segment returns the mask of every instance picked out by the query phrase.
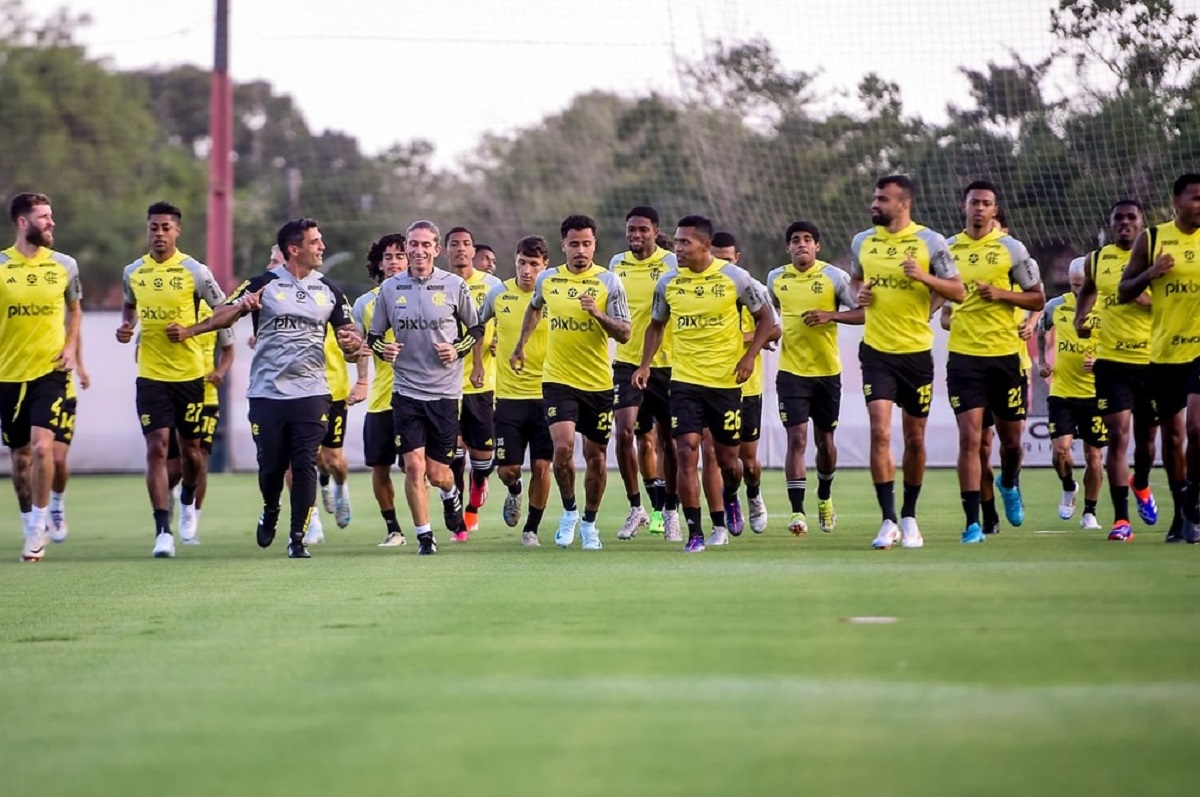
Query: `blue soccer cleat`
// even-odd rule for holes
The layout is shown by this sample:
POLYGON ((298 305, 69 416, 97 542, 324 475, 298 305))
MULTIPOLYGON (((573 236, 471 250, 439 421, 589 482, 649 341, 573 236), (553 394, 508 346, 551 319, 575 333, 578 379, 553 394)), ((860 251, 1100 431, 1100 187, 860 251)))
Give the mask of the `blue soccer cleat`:
POLYGON ((997 476, 996 487, 1002 499, 1007 520, 1012 526, 1017 527, 1022 526, 1024 519, 1024 508, 1019 486, 1009 488, 1003 487, 1001 478, 997 476))

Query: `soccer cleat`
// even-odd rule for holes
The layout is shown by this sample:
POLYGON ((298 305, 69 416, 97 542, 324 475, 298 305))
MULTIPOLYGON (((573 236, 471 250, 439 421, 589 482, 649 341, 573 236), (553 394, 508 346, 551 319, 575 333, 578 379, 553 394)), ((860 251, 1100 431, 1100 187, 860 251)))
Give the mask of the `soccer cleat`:
POLYGON ((514 494, 510 493, 505 496, 502 511, 502 516, 505 523, 510 527, 515 527, 520 521, 522 513, 522 493, 514 494))
POLYGON ((180 504, 179 534, 181 544, 196 545, 201 544, 198 535, 198 513, 194 505, 186 505, 180 504))
POLYGON ((575 537, 576 527, 579 522, 579 513, 576 509, 575 511, 564 511, 560 519, 560 522, 555 534, 555 543, 560 547, 567 548, 573 543, 575 537))
POLYGON ((36 531, 32 534, 26 529, 21 561, 26 562, 37 562, 42 560, 45 554, 46 540, 46 536, 44 530, 40 530, 36 531))
POLYGON ((876 536, 871 544, 873 549, 880 550, 886 550, 891 549, 892 545, 900 541, 901 534, 899 528, 895 522, 891 520, 884 520, 876 536))
POLYGON ((287 549, 287 557, 293 559, 307 559, 312 558, 303 541, 290 540, 287 549))
MULTIPOLYGON (((1072 491, 1063 491, 1058 508, 1058 512, 1060 519, 1067 520, 1074 516, 1076 505, 1076 498, 1078 491, 1078 485, 1072 491)), ((1007 501, 1006 503, 1006 512, 1007 510, 1007 501)))
POLYGON ((521 545, 524 547, 540 547, 540 543, 536 532, 528 531, 523 531, 521 538, 521 545))
POLYGON ((683 550, 686 553, 694 553, 703 552, 705 549, 705 542, 702 536, 689 537, 689 538, 683 550))
POLYGON ((48 529, 51 541, 55 543, 62 543, 66 541, 69 531, 64 510, 50 510, 48 517, 49 518, 48 529))
POLYGON ((642 506, 632 507, 631 508, 627 517, 622 526, 617 533, 617 540, 629 540, 634 538, 638 530, 641 526, 649 524, 649 517, 642 506))
POLYGON ((153 558, 173 558, 175 555, 175 547, 173 535, 169 532, 158 533, 156 537, 152 553, 153 558))
POLYGON ((653 510, 650 515, 649 530, 650 534, 664 534, 665 526, 664 512, 657 510, 653 510))
POLYGON ((1192 523, 1184 519, 1183 537, 1186 543, 1191 544, 1200 544, 1200 524, 1192 523))
POLYGON ((583 550, 601 550, 603 547, 600 537, 599 531, 595 523, 585 521, 580 524, 580 535, 583 550))
POLYGON ((1080 525, 1083 530, 1100 530, 1102 527, 1094 513, 1084 513, 1081 518, 1080 525))
POLYGON ((1131 474, 1130 483, 1130 488, 1135 498, 1137 507, 1138 514, 1142 521, 1148 525, 1155 525, 1158 518, 1158 511, 1156 502, 1150 487, 1148 486, 1143 490, 1137 490, 1133 485, 1134 480, 1131 474))
POLYGON ((464 527, 458 531, 451 533, 451 541, 458 543, 467 543, 470 539, 470 532, 464 527))
POLYGON ((318 512, 315 507, 310 514, 310 518, 308 524, 303 540, 304 544, 311 545, 322 544, 325 540, 322 521, 320 519, 318 512))
POLYGON ((727 531, 733 536, 736 537, 741 535, 744 529, 744 524, 740 500, 736 497, 724 502, 724 507, 727 531))
POLYGON ((901 548, 912 549, 922 548, 924 544, 923 538, 914 517, 902 517, 900 521, 900 526, 901 548))
POLYGON ((837 516, 832 499, 818 500, 818 519, 821 530, 825 533, 829 533, 833 532, 836 526, 837 516))
POLYGON ((485 479, 481 485, 477 485, 474 476, 472 475, 469 493, 469 504, 478 510, 484 506, 489 496, 488 481, 485 479))
POLYGON ((791 515, 788 526, 789 532, 796 536, 807 535, 808 529, 806 515, 803 513, 796 512, 791 515))
POLYGON ((463 514, 463 520, 464 526, 468 532, 473 531, 477 531, 479 527, 478 513, 467 510, 463 514))
POLYGON ((381 543, 377 544, 377 547, 398 547, 406 545, 407 541, 404 534, 401 532, 389 532, 381 543))
POLYGON ((709 546, 721 546, 729 544, 729 536, 726 529, 721 527, 715 527, 704 545, 709 546))
POLYGON ((323 508, 326 513, 334 514, 335 509, 334 485, 332 480, 327 483, 319 487, 321 495, 323 508))
POLYGON ((1113 525, 1107 539, 1111 541, 1127 542, 1133 540, 1135 536, 1128 521, 1122 520, 1118 520, 1113 525))
POLYGON ((986 535, 991 535, 1000 534, 1001 528, 998 520, 994 522, 983 526, 983 533, 986 535))
POLYGON ((752 531, 756 534, 761 534, 766 530, 769 520, 769 516, 765 501, 761 495, 749 500, 749 524, 752 531))
POLYGON ((264 508, 261 513, 256 532, 256 537, 257 543, 260 547, 265 548, 270 547, 276 535, 276 529, 279 517, 279 508, 271 510, 264 508))
POLYGON ((445 524, 448 531, 456 531, 464 527, 463 508, 461 498, 461 493, 456 493, 452 499, 442 499, 443 507, 443 515, 445 524))
POLYGON ((671 542, 681 542, 683 538, 679 517, 678 510, 669 510, 664 512, 663 516, 664 522, 664 541, 671 542))
POLYGON ((437 547, 436 540, 431 531, 418 535, 418 549, 417 554, 422 556, 429 555, 435 555, 437 552, 437 547))
POLYGON ((966 544, 983 543, 986 538, 979 523, 971 523, 962 533, 961 538, 961 542, 966 544))
POLYGON ((351 505, 349 493, 349 484, 343 485, 339 495, 335 499, 335 510, 334 508, 335 522, 339 528, 345 528, 351 523, 351 505))
POLYGON ((1020 527, 1024 520, 1024 507, 1019 485, 1012 488, 1003 487, 1001 476, 996 478, 996 489, 1003 501, 1006 519, 1013 527, 1020 527))

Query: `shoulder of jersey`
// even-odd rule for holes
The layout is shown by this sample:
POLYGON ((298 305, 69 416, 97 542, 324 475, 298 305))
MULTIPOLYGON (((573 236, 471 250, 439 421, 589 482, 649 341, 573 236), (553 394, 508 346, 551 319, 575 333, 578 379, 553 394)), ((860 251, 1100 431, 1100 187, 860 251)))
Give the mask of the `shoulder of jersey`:
POLYGON ((611 256, 608 266, 609 269, 613 269, 624 261, 625 255, 628 252, 624 252, 611 256))
POLYGON ((64 267, 73 267, 78 268, 77 262, 75 258, 65 253, 53 250, 52 249, 50 257, 64 267))
POLYGON ((488 285, 489 291, 496 288, 498 286, 503 286, 503 281, 494 275, 488 274, 485 278, 485 283, 488 285))

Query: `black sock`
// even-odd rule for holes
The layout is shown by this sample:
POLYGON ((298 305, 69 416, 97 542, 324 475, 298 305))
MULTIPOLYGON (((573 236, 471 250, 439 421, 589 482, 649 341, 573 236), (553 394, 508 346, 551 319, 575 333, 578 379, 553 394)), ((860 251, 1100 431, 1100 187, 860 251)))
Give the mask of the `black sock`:
POLYGON ((984 525, 990 527, 999 523, 999 516, 996 507, 996 503, 994 498, 981 501, 982 516, 984 525))
POLYGON ((883 520, 890 520, 897 523, 898 519, 895 510, 894 481, 878 483, 874 485, 877 496, 877 501, 880 507, 883 520))
POLYGON ((1084 513, 1096 515, 1098 500, 1089 500, 1085 498, 1084 505, 1084 513))
POLYGON ((318 478, 320 486, 323 487, 327 486, 330 482, 330 473, 322 472, 318 471, 318 478))
POLYGON ((165 509, 154 509, 153 514, 156 535, 166 533, 170 534, 169 517, 169 512, 165 509))
POLYGON ((530 506, 524 528, 524 532, 530 532, 536 534, 544 513, 544 507, 541 508, 530 506))
POLYGON ((465 468, 465 458, 461 450, 456 450, 455 455, 451 463, 451 468, 454 479, 454 483, 461 493, 465 490, 464 474, 465 468))
POLYGON ((1001 477, 1001 486, 1007 489, 1012 489, 1018 486, 1018 481, 1016 473, 1011 475, 1004 473, 1002 468, 1001 477))
POLYGON ((1141 491, 1149 487, 1149 481, 1150 475, 1149 471, 1143 474, 1138 474, 1135 468, 1133 476, 1133 488, 1139 491, 1141 491))
POLYGON ((655 479, 652 484, 652 490, 650 494, 653 509, 659 511, 663 511, 665 507, 666 497, 666 482, 662 479, 655 479))
POLYGON ((523 484, 521 479, 518 479, 508 486, 508 492, 512 495, 521 495, 523 488, 523 484))
POLYGON ((903 487, 903 500, 901 513, 901 517, 916 517, 916 506, 922 487, 921 485, 910 485, 905 483, 903 487))
POLYGON ((697 537, 703 538, 703 531, 701 523, 701 511, 699 507, 684 507, 683 512, 688 532, 689 539, 697 537))
POLYGON ((965 491, 961 492, 961 500, 964 511, 967 526, 979 523, 980 509, 981 499, 979 490, 973 491, 965 491))
POLYGON ((804 504, 806 488, 806 478, 801 478, 797 479, 791 479, 786 482, 788 496, 792 513, 804 513, 804 504))
POLYGON ((1200 482, 1196 482, 1188 481, 1184 490, 1184 516, 1191 523, 1195 523, 1200 522, 1200 482))
POLYGON ((385 522, 388 534, 395 533, 403 533, 397 518, 395 509, 394 509, 382 510, 381 514, 385 522))
POLYGON ((664 507, 664 511, 677 511, 679 504, 679 498, 678 494, 672 493, 665 494, 664 507))
POLYGON ((195 484, 189 485, 185 483, 181 484, 180 502, 183 505, 190 506, 194 504, 195 498, 195 484))
POLYGON ((1063 492, 1072 492, 1077 489, 1077 484, 1073 476, 1073 471, 1069 471, 1067 476, 1060 476, 1063 492))
POLYGON ((714 528, 720 527, 725 528, 725 511, 719 511, 717 512, 710 512, 710 519, 714 528))
POLYGON ((1184 515, 1183 510, 1186 499, 1185 493, 1187 483, 1184 481, 1170 481, 1169 486, 1173 499, 1174 506, 1173 511, 1173 525, 1182 522, 1184 515))
POLYGON ((597 515, 597 511, 593 510, 589 510, 585 509, 582 514, 582 518, 583 522, 588 523, 595 523, 597 515))
POLYGON ((577 511, 577 500, 573 497, 568 499, 562 499, 563 507, 564 511, 568 512, 572 512, 577 511))
POLYGON ((738 491, 735 487, 732 491, 729 488, 723 487, 722 492, 723 501, 727 505, 738 500, 738 491))
POLYGON ((627 497, 631 508, 637 508, 642 506, 641 492, 635 492, 633 493, 627 493, 627 497))
POLYGON ((1114 521, 1129 521, 1129 496, 1130 488, 1126 485, 1110 485, 1110 496, 1113 504, 1114 512, 1114 521))
POLYGON ((753 483, 746 481, 747 496, 749 500, 753 500, 759 497, 761 492, 760 483, 753 483))
POLYGON ((823 501, 831 498, 832 485, 834 477, 834 473, 823 473, 818 470, 818 499, 823 501))

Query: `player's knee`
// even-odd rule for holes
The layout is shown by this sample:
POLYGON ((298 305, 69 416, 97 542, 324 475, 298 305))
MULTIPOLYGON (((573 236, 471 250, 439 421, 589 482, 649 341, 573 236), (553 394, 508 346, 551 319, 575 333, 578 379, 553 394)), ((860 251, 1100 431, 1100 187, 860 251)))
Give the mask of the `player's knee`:
POLYGON ((925 439, 924 428, 917 430, 909 430, 904 433, 904 444, 906 449, 910 451, 923 451, 925 448, 925 439))

